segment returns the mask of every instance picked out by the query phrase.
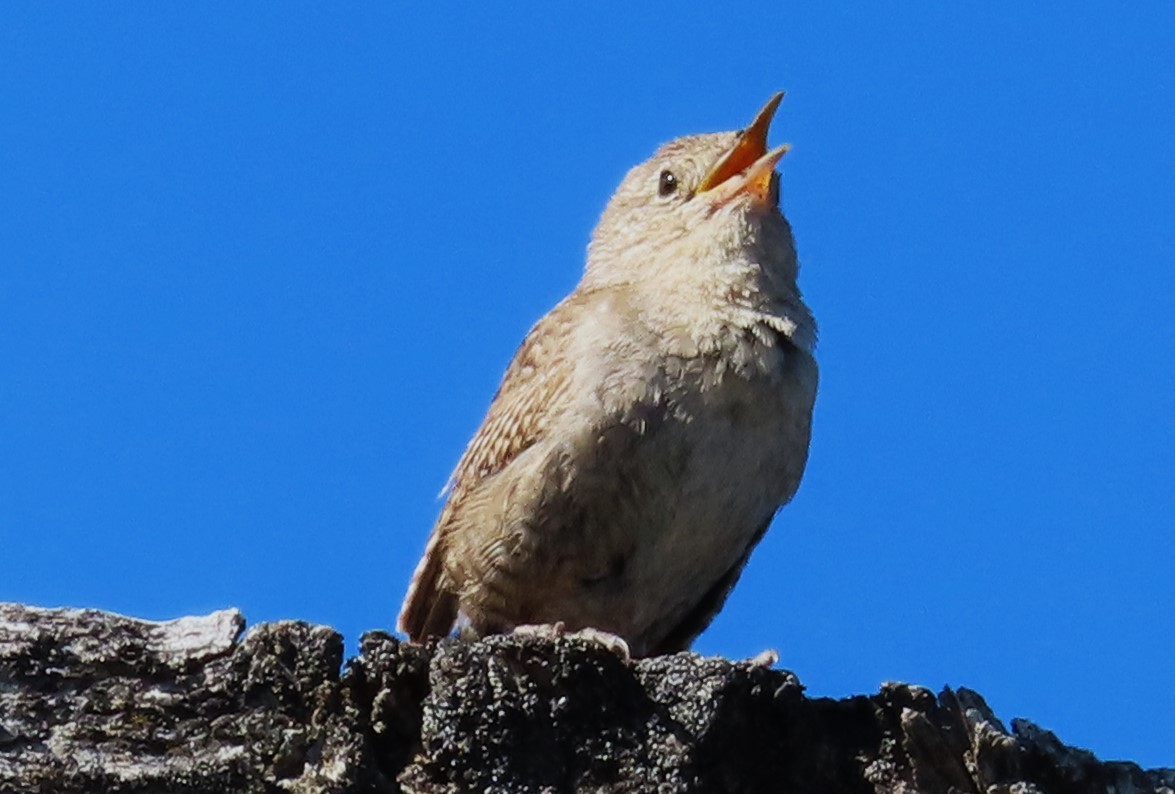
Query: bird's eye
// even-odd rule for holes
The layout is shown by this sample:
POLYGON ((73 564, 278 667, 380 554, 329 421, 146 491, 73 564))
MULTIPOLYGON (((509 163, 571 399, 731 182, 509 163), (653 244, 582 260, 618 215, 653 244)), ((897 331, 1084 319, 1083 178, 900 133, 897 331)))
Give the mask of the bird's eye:
POLYGON ((659 180, 659 196, 666 197, 676 192, 678 185, 678 181, 676 176, 670 171, 666 170, 661 172, 659 180))

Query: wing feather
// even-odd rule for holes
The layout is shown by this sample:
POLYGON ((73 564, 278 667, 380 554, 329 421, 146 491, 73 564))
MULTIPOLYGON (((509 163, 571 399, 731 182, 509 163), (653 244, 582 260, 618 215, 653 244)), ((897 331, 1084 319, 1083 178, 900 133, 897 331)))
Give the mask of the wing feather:
POLYGON ((566 300, 536 324, 519 347, 498 389, 480 428, 468 444, 450 479, 448 498, 429 539, 424 556, 414 573, 398 621, 398 627, 414 641, 430 636, 443 636, 451 631, 460 605, 444 570, 446 530, 468 494, 484 479, 498 473, 546 434, 552 405, 567 397, 570 367, 557 365, 557 359, 563 355, 567 331, 566 300))

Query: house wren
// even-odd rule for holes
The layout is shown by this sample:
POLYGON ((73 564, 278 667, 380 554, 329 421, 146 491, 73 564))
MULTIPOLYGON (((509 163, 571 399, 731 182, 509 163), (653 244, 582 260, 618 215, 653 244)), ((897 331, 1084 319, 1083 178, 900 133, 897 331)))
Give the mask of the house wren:
POLYGON ((464 632, 479 636, 541 623, 606 632, 623 639, 636 657, 684 650, 717 614, 777 510, 793 497, 805 468, 816 388, 815 322, 796 284, 798 265, 790 226, 779 210, 777 163, 789 147, 767 148, 767 131, 783 93, 773 96, 744 131, 685 136, 670 142, 628 173, 609 202, 590 240, 585 271, 577 288, 531 329, 511 362, 482 424, 455 468, 447 499, 410 585, 398 623, 412 640, 448 634, 459 621, 464 632))

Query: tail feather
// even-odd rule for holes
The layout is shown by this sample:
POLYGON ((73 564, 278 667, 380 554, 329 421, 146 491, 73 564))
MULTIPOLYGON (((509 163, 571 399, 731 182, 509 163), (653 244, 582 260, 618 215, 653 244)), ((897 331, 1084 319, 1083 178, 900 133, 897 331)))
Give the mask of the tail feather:
POLYGON ((415 571, 397 621, 398 629, 415 642, 434 636, 444 636, 450 633, 457 618, 458 604, 456 596, 446 587, 441 554, 438 545, 439 533, 433 533, 423 556, 415 571))

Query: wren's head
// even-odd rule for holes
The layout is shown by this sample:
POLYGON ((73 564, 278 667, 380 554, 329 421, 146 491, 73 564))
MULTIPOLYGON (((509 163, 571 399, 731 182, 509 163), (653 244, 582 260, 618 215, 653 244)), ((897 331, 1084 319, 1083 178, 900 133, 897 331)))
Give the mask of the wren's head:
POLYGON ((786 145, 767 151, 767 129, 784 94, 774 95, 745 130, 682 137, 661 146, 652 158, 630 170, 607 206, 593 234, 583 284, 597 285, 673 277, 679 268, 717 266, 734 259, 750 259, 779 279, 795 282, 796 259, 790 228, 779 209, 779 178, 773 168, 790 147, 786 145))

